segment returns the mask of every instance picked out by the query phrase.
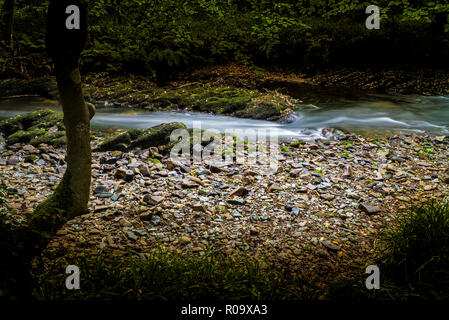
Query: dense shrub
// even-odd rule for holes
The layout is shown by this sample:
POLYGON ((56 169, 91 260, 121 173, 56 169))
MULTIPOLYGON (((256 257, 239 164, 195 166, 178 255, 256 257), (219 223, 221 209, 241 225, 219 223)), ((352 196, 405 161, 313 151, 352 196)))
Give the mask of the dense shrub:
MULTIPOLYGON (((448 59, 449 5, 436 2, 406 0, 398 1, 378 1, 377 5, 381 8, 381 30, 366 30, 365 25, 367 1, 333 0, 280 0, 276 1, 236 0, 153 0, 123 1, 87 0, 89 7, 89 42, 82 59, 84 72, 103 73, 139 72, 165 79, 184 69, 203 65, 239 61, 250 63, 284 65, 291 67, 307 68, 326 65, 362 63, 366 64, 429 63, 444 62, 448 59)), ((14 18, 15 62, 11 62, 6 49, 0 56, 0 62, 13 69, 41 75, 52 70, 48 60, 42 60, 45 50, 45 18, 48 1, 33 1, 17 0, 14 18)), ((2 38, 0 42, 6 47, 7 40, 2 38)))

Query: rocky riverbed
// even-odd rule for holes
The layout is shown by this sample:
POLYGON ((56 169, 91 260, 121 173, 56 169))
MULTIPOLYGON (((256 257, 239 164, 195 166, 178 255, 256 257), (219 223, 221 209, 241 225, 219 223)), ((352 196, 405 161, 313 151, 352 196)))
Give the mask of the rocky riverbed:
MULTIPOLYGON (((92 193, 88 213, 66 223, 42 254, 45 259, 61 256, 70 251, 95 253, 105 249, 118 253, 131 252, 143 254, 159 246, 181 253, 189 251, 201 255, 211 246, 232 255, 248 255, 266 261, 273 261, 294 270, 308 270, 325 279, 357 261, 363 261, 370 255, 378 232, 402 209, 408 208, 411 203, 447 195, 449 187, 449 137, 409 136, 396 136, 386 139, 371 139, 336 131, 333 139, 291 143, 282 141, 278 157, 279 169, 271 174, 262 175, 259 165, 229 163, 225 165, 179 164, 170 159, 163 146, 139 147, 122 151, 98 151, 93 153, 92 172, 92 193)), ((41 201, 50 195, 65 171, 65 150, 60 146, 16 142, 3 147, 0 156, 0 171, 2 183, 7 189, 6 200, 16 219, 25 219, 41 201)), ((98 146, 102 139, 94 138, 93 147, 98 146)), ((7 210, 2 214, 13 214, 7 210)))

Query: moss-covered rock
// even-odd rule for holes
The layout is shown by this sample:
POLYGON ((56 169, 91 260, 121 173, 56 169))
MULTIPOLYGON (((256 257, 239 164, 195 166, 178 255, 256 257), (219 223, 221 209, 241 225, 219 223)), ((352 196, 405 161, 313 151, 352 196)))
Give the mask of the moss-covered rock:
POLYGON ((96 147, 93 151, 120 151, 125 152, 137 148, 145 149, 151 147, 161 147, 161 150, 166 150, 163 147, 170 143, 170 136, 173 131, 177 129, 186 129, 185 125, 177 122, 163 124, 150 128, 145 131, 141 129, 131 129, 106 140, 96 147))
POLYGON ((170 136, 174 130, 179 129, 186 129, 186 126, 184 124, 177 122, 163 124, 147 129, 144 134, 131 143, 130 149, 132 149, 139 147, 143 149, 151 147, 157 147, 167 145, 170 141, 170 136))
POLYGON ((0 122, 0 130, 7 138, 6 142, 10 145, 17 143, 28 143, 35 146, 39 145, 41 143, 57 146, 62 146, 66 144, 65 135, 65 128, 63 122, 63 117, 62 113, 57 112, 50 110, 41 110, 34 112, 23 114, 4 120, 0 122))
POLYGON ((0 121, 0 131, 7 136, 9 136, 16 132, 20 130, 27 130, 36 126, 48 128, 56 125, 59 129, 63 129, 63 117, 62 113, 57 112, 47 109, 18 115, 17 116, 0 121))
POLYGON ((128 146, 132 141, 131 136, 128 132, 124 132, 105 141, 98 146, 94 151, 114 151, 116 150, 121 151, 125 151, 129 147, 128 146))
POLYGON ((34 128, 36 129, 28 130, 20 130, 9 136, 8 136, 7 140, 8 144, 23 143, 28 143, 33 139, 37 138, 40 136, 44 135, 46 131, 45 130, 44 128, 34 128))
POLYGON ((65 131, 59 131, 57 132, 45 132, 45 134, 32 138, 29 143, 34 146, 37 146, 42 143, 55 146, 65 146, 66 144, 66 135, 65 131))
POLYGON ((165 109, 186 109, 195 111, 208 112, 260 119, 276 120, 280 118, 283 111, 295 104, 296 100, 276 92, 264 92, 237 87, 220 85, 209 83, 203 84, 195 83, 178 87, 169 86, 159 87, 143 78, 134 78, 132 79, 115 79, 99 80, 93 84, 87 84, 86 89, 87 96, 94 100, 105 100, 111 102, 125 103, 130 105, 143 107, 150 110, 165 109))
POLYGON ((269 102, 261 102, 263 103, 256 104, 247 108, 243 110, 238 111, 235 115, 239 117, 248 118, 258 119, 263 120, 276 120, 280 118, 281 114, 281 108, 277 105, 273 103, 269 102))

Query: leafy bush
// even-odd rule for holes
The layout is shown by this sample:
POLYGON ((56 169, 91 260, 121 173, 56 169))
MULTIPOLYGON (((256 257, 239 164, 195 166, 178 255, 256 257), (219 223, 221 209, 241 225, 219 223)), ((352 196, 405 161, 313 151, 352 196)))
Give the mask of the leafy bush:
MULTIPOLYGON (((151 0, 117 1, 87 0, 89 8, 89 40, 82 60, 84 73, 142 73, 156 77, 163 81, 171 78, 179 71, 208 64, 225 63, 231 61, 250 63, 284 65, 291 67, 307 68, 329 64, 360 64, 430 63, 447 61, 449 49, 449 4, 431 2, 398 0, 394 1, 381 0, 377 4, 381 10, 381 29, 373 31, 365 28, 366 8, 370 3, 366 1, 336 0, 280 0, 274 1, 238 0, 151 0)), ((17 0, 14 22, 15 57, 12 62, 6 53, 0 55, 6 66, 26 73, 42 75, 51 71, 51 66, 45 58, 45 19, 48 0, 38 1, 17 0)), ((0 43, 8 40, 0 38, 0 43)))

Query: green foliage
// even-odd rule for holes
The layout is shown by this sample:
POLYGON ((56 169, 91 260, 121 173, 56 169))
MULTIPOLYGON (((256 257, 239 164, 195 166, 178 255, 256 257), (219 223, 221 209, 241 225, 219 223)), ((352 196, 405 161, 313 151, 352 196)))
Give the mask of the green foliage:
MULTIPOLYGON (((434 56, 438 62, 447 60, 449 23, 449 4, 440 1, 382 0, 376 3, 381 9, 381 29, 374 32, 366 29, 364 23, 366 17, 365 8, 372 3, 367 1, 335 0, 280 0, 274 1, 236 0, 153 0, 123 1, 87 0, 89 11, 89 34, 88 45, 82 56, 83 70, 94 74, 135 72, 153 76, 163 82, 170 79, 179 71, 198 66, 236 61, 251 63, 285 64, 289 66, 306 68, 329 63, 358 63, 370 61, 404 62, 404 58, 412 61, 422 61, 434 56)), ((41 2, 17 0, 14 20, 15 59, 5 55, 0 55, 6 66, 35 74, 45 74, 51 70, 50 63, 45 58, 45 19, 48 0, 41 2)))

